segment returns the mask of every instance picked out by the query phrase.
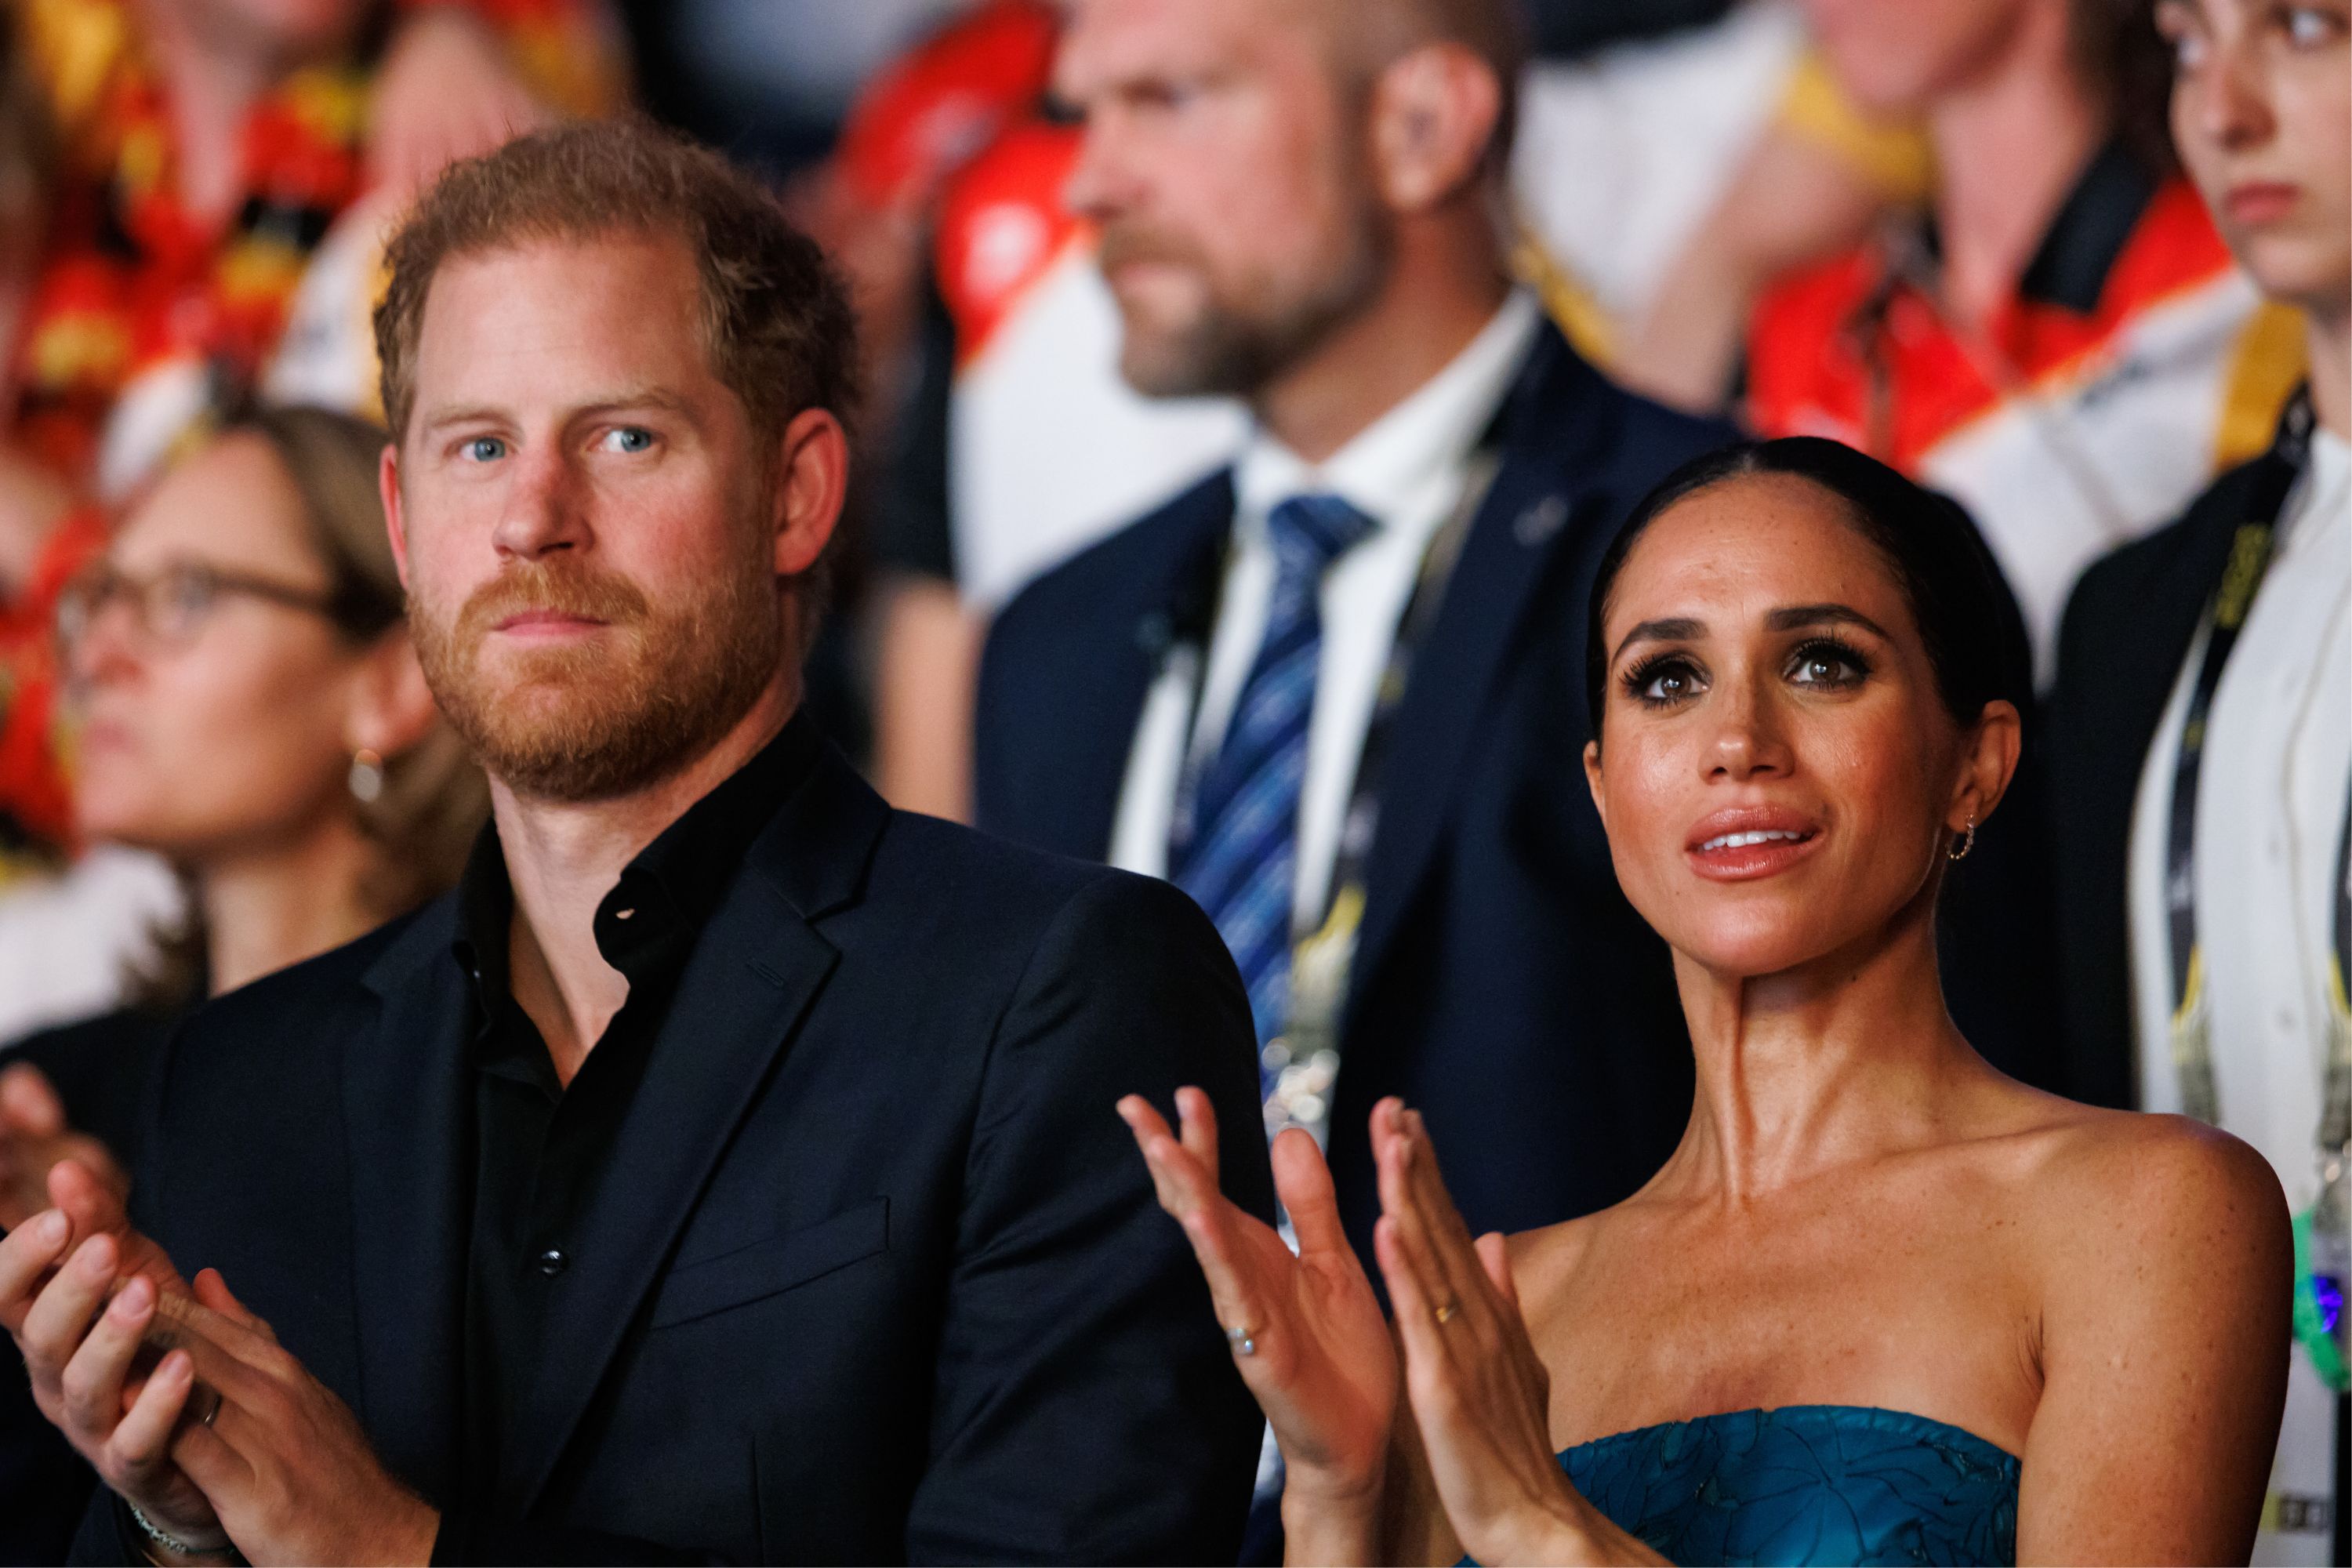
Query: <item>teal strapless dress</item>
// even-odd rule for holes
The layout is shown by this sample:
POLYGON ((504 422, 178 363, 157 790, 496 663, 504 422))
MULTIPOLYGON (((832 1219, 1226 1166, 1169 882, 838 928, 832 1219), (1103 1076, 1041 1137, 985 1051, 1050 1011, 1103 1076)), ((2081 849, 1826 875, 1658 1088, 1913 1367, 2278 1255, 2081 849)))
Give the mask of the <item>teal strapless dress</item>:
POLYGON ((1614 1522, 1678 1564, 2013 1564, 2021 1465, 2017 1458, 1965 1430, 1916 1415, 1865 1406, 1811 1405, 1724 1414, 1614 1435, 1569 1449, 1559 1458, 1577 1490, 1614 1522))

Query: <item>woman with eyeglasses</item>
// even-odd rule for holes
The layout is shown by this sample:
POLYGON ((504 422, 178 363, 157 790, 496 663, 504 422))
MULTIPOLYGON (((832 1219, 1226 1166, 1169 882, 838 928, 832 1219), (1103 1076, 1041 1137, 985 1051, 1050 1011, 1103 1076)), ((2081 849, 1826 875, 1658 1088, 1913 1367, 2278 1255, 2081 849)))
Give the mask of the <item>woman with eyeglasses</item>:
POLYGON ((1216 1130, 1197 1090, 1179 1094, 1180 1133, 1139 1097, 1118 1107, 1202 1268, 1241 1373, 1268 1416, 1288 1468, 1282 1511, 1294 1563, 1913 1563, 2246 1562, 2282 1401, 2291 1247, 2277 1181, 2253 1150, 2195 1121, 2094 1109, 2032 1089, 1992 1068, 1948 1013, 1934 941, 1938 896, 2013 777, 2028 682, 2022 637, 1985 549, 1959 509, 1850 447, 1801 437, 1735 447, 1688 465, 1640 507, 1601 566, 1591 602, 1586 774, 1624 894, 1670 947, 1697 1072, 1684 1140, 1647 1185, 1612 1208, 1517 1237, 1466 1233, 1419 1115, 1386 1100, 1370 1119, 1381 1208, 1373 1240, 1392 1326, 1339 1227, 1328 1173, 1307 1134, 1283 1131, 1271 1158, 1298 1250, 1216 1192, 1216 1130))
MULTIPOLYGON (((125 1010, 34 1036, 0 1058, 0 1227, 43 1209, 47 1169, 69 1153, 116 1181, 132 1164, 136 1101, 151 1058, 179 1015, 200 1001, 349 941, 453 885, 488 807, 480 775, 437 715, 412 653, 376 487, 381 432, 323 409, 283 409, 252 415, 180 463, 128 518, 102 558, 61 595, 58 630, 78 719, 75 816, 87 839, 143 847, 169 860, 188 885, 188 920, 161 937, 125 1010)), ((37 1415, 13 1361, 0 1393, 0 1560, 61 1561, 91 1479, 37 1415)))

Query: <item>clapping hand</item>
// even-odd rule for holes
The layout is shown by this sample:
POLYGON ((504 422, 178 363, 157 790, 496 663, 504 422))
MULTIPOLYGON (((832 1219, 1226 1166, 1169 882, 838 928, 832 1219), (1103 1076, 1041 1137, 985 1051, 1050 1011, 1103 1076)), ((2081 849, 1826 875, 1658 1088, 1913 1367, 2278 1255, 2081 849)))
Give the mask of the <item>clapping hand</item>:
POLYGON ((155 1244, 131 1228, 119 1195, 69 1159, 50 1171, 48 1187, 56 1205, 0 1239, 0 1320, 23 1352, 37 1404, 114 1491, 175 1539, 205 1553, 238 1550, 252 1562, 426 1562, 437 1535, 438 1515, 383 1469, 350 1410, 276 1342, 274 1332, 236 1300, 216 1271, 204 1270, 191 1289, 155 1244))
POLYGON ((110 1487, 174 1537, 202 1550, 225 1550, 229 1543, 208 1500, 172 1458, 173 1438, 195 1389, 192 1363, 185 1352, 172 1352, 142 1373, 152 1352, 148 1332, 162 1300, 187 1298, 189 1289, 158 1247, 130 1228, 119 1195, 69 1159, 48 1172, 48 1191, 56 1205, 17 1226, 0 1243, 0 1320, 23 1354, 37 1405, 110 1487))
POLYGON ((128 1192, 128 1179, 102 1142, 68 1127, 61 1100, 45 1075, 30 1063, 19 1062, 0 1070, 0 1229, 13 1229, 48 1206, 47 1180, 49 1171, 67 1158, 77 1161, 94 1180, 119 1196, 128 1192))
POLYGON ((1449 1521, 1465 1549, 1481 1564, 1661 1562, 1643 1543, 1615 1527, 1576 1493, 1556 1459, 1550 1438, 1548 1372, 1532 1346, 1521 1315, 1505 1239, 1498 1232, 1472 1239, 1444 1184, 1422 1118, 1386 1100, 1372 1115, 1372 1134, 1383 1213, 1375 1228, 1375 1245, 1404 1352, 1407 1394, 1432 1478, 1449 1521))
POLYGON ((197 1275, 194 1300, 163 1302, 170 1336, 218 1402, 205 1420, 181 1429, 171 1456, 211 1504, 229 1538, 251 1563, 423 1563, 429 1561, 438 1532, 440 1515, 386 1472, 349 1407, 278 1344, 271 1327, 238 1302, 216 1270, 197 1275))
POLYGON ((1161 1206, 1181 1224, 1203 1273, 1244 1380, 1268 1417, 1286 1466, 1284 1515, 1294 1549, 1314 1562, 1369 1561, 1375 1554, 1381 1490, 1398 1393, 1394 1344, 1368 1278, 1343 1234, 1328 1171, 1311 1136, 1293 1129, 1277 1136, 1271 1152, 1276 1187, 1300 1245, 1295 1257, 1276 1231, 1223 1196, 1217 1184, 1217 1126, 1208 1096, 1191 1087, 1177 1092, 1181 1137, 1139 1095, 1118 1105, 1147 1161, 1161 1206))

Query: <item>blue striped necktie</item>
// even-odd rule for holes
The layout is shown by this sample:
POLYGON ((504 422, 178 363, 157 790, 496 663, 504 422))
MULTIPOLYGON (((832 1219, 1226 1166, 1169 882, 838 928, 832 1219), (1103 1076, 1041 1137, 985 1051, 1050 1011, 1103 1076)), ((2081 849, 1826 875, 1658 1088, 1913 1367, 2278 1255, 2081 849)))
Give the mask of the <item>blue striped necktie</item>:
POLYGON ((1194 779, 1188 803, 1181 803, 1171 861, 1172 879, 1208 912, 1227 943, 1247 988, 1260 1047, 1280 1033, 1286 1020, 1297 870, 1297 829, 1321 644, 1319 589, 1328 566, 1372 531, 1373 521, 1338 496, 1318 493, 1286 500, 1272 509, 1267 524, 1277 567, 1262 645, 1236 700, 1219 751, 1194 779))

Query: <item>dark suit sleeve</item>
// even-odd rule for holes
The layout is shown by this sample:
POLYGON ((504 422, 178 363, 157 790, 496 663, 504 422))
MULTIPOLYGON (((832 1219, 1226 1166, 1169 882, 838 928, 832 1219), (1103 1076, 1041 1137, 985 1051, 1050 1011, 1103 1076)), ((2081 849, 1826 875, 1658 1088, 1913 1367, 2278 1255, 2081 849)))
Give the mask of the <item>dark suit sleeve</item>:
POLYGON ((1257 1215, 1271 1215, 1271 1185, 1258 1112, 1254 1037, 1239 978, 1213 929, 1187 898, 1165 885, 1107 872, 1062 908, 1038 943, 991 1045, 967 1166, 967 1187, 940 1339, 929 1462, 910 1511, 907 1545, 910 1561, 1233 1562, 1247 1509, 1263 1422, 1233 1367, 1205 1288, 1178 1226, 1158 1209, 1144 1164, 1113 1107, 1124 1093, 1142 1092, 1171 1117, 1174 1089, 1197 1084, 1210 1094, 1221 1119, 1223 1190, 1257 1215))
MULTIPOLYGON (((600 1532, 543 1525, 500 1525, 458 1514, 445 1515, 430 1560, 435 1568, 460 1564, 639 1564, 708 1563, 719 1559, 600 1532)), ((147 1562, 142 1541, 120 1498, 101 1487, 85 1517, 70 1559, 74 1563, 137 1565, 147 1562)))

